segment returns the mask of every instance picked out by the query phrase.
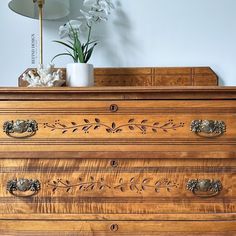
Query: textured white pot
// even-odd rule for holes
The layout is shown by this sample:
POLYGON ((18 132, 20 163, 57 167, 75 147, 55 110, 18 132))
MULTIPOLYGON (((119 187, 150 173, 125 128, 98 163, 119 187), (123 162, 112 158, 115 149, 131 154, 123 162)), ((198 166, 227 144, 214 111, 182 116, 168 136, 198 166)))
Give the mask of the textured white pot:
POLYGON ((93 86, 94 84, 94 69, 92 64, 80 63, 72 63, 68 64, 66 69, 67 79, 67 86, 72 87, 82 87, 93 86))

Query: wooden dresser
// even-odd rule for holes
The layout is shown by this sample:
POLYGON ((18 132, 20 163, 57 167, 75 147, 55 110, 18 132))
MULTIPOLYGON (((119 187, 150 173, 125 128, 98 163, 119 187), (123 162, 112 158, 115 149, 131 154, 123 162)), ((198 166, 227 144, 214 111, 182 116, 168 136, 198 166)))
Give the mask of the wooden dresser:
POLYGON ((48 236, 133 235, 188 236, 197 235, 232 236, 236 235, 236 87, 124 87, 101 87, 78 89, 67 88, 55 89, 30 89, 24 88, 0 89, 0 235, 48 236))

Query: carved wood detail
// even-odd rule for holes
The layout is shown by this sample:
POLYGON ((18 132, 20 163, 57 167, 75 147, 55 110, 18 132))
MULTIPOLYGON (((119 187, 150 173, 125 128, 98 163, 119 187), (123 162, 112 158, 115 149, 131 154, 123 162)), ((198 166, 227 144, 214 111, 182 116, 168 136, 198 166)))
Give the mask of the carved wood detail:
POLYGON ((147 119, 143 120, 140 122, 136 122, 135 119, 131 119, 125 124, 118 125, 114 122, 110 125, 101 122, 99 118, 95 118, 93 123, 88 120, 89 119, 84 119, 84 124, 78 124, 72 120, 71 125, 67 125, 63 123, 59 120, 56 120, 54 124, 48 123, 43 123, 44 128, 49 128, 52 130, 50 131, 60 130, 63 134, 69 131, 70 129, 73 133, 76 132, 82 131, 85 133, 89 133, 90 130, 97 130, 102 127, 105 128, 106 132, 115 134, 116 133, 120 133, 124 130, 122 129, 126 127, 131 131, 135 131, 133 130, 138 129, 142 134, 146 134, 149 128, 152 132, 157 133, 159 129, 160 130, 164 132, 168 132, 168 130, 175 130, 179 128, 184 127, 184 123, 175 124, 173 120, 169 120, 169 121, 163 124, 156 122, 152 124, 148 124, 148 120, 147 119))
POLYGON ((134 177, 127 181, 123 178, 119 179, 118 183, 111 183, 103 178, 96 179, 92 176, 91 175, 89 180, 84 180, 83 178, 79 177, 77 183, 72 183, 68 180, 57 179, 57 180, 48 181, 47 186, 51 188, 53 193, 59 189, 63 189, 67 192, 69 192, 74 189, 77 188, 81 191, 92 191, 96 189, 97 190, 102 191, 111 189, 121 191, 119 192, 133 191, 137 193, 141 193, 147 189, 153 189, 155 193, 159 193, 162 189, 166 189, 169 193, 174 188, 178 188, 179 184, 166 178, 161 179, 154 181, 153 180, 149 178, 145 178, 141 180, 138 179, 134 177))

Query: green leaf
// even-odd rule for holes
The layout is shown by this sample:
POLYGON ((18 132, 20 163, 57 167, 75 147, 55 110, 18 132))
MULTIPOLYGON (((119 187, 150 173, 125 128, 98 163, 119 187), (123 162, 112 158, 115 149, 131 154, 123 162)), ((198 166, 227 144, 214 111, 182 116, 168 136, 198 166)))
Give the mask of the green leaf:
POLYGON ((54 42, 65 46, 71 49, 71 50, 75 50, 73 47, 68 44, 64 42, 55 40, 56 41, 52 41, 54 42))
POLYGON ((91 44, 96 43, 99 41, 97 40, 93 40, 95 41, 88 42, 85 44, 84 45, 86 46, 91 44))
POLYGON ((79 39, 77 38, 75 41, 75 46, 74 44, 75 48, 76 54, 79 59, 80 62, 83 63, 84 63, 84 56, 81 43, 79 39))
POLYGON ((74 52, 74 60, 77 61, 79 60, 81 63, 84 63, 84 56, 81 43, 79 39, 79 37, 78 32, 74 30, 72 26, 70 24, 70 29, 72 33, 72 39, 73 43, 72 47, 74 52))
POLYGON ((52 58, 51 62, 58 57, 63 56, 71 56, 73 59, 74 61, 74 57, 69 53, 60 53, 62 54, 58 54, 52 58))
POLYGON ((73 46, 73 42, 69 40, 67 42, 72 46, 73 46))
POLYGON ((92 54, 95 46, 98 44, 96 42, 88 51, 86 56, 84 62, 87 63, 91 57, 92 54))
POLYGON ((96 40, 92 41, 91 38, 91 26, 89 26, 89 31, 86 42, 82 44, 80 40, 80 35, 78 31, 73 28, 71 24, 70 25, 70 29, 69 40, 66 40, 66 42, 61 41, 57 40, 53 41, 64 46, 69 49, 66 53, 62 53, 55 56, 52 60, 52 61, 56 58, 60 56, 69 56, 73 58, 74 62, 87 63, 91 57, 92 54, 95 46, 96 46, 98 41, 96 40))
POLYGON ((81 44, 83 45, 81 46, 83 54, 84 54, 85 48, 86 50, 86 45, 85 44, 81 44))
POLYGON ((76 64, 78 62, 78 58, 73 55, 69 50, 66 50, 69 55, 70 53, 70 55, 73 59, 76 64))

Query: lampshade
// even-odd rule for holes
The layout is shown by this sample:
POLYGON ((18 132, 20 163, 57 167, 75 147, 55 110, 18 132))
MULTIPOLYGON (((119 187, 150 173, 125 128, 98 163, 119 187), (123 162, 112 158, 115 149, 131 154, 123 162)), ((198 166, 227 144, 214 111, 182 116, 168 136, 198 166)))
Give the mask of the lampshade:
MULTIPOLYGON (((70 4, 69 0, 46 0, 44 6, 43 19, 50 20, 54 20, 66 17, 70 12, 70 4)), ((39 13, 37 1, 31 0, 11 0, 8 5, 11 10, 21 15, 32 18, 37 19, 39 18, 39 13)))

